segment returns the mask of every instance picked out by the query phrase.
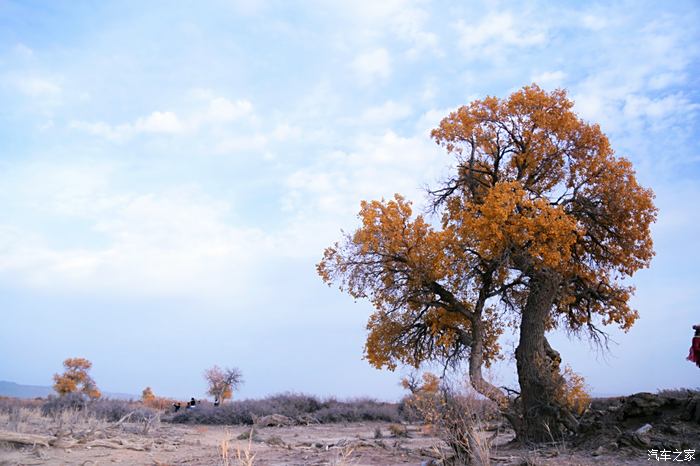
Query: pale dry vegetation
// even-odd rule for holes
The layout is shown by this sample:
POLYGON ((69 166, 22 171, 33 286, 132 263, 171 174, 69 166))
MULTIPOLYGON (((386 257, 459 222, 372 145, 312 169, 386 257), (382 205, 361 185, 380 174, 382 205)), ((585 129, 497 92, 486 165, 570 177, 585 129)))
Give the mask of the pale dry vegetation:
MULTIPOLYGON (((72 398, 43 400, 0 399, 0 459, 6 464, 78 464, 116 460, 130 464, 266 465, 270 464, 383 465, 402 463, 434 465, 485 464, 519 465, 590 464, 647 464, 646 447, 668 444, 677 448, 691 448, 700 441, 700 423, 693 416, 700 412, 700 395, 697 391, 683 390, 593 401, 586 414, 591 436, 579 438, 574 437, 528 447, 511 442, 514 433, 490 402, 465 389, 444 384, 429 378, 421 378, 401 404, 403 413, 411 413, 412 422, 401 416, 389 421, 348 421, 336 423, 302 423, 279 413, 256 417, 257 424, 206 425, 158 422, 169 418, 168 413, 147 408, 143 403, 117 400, 86 400, 81 404, 72 398), (651 421, 653 428, 643 434, 634 433, 640 426, 651 421)), ((314 397, 286 394, 259 400, 245 400, 251 407, 255 401, 294 415, 310 405, 318 412, 325 405, 314 397)), ((365 400, 353 407, 360 412, 362 406, 373 406, 365 400)), ((334 402, 352 407, 354 401, 334 402)), ((393 405, 397 417, 400 407, 393 405)))

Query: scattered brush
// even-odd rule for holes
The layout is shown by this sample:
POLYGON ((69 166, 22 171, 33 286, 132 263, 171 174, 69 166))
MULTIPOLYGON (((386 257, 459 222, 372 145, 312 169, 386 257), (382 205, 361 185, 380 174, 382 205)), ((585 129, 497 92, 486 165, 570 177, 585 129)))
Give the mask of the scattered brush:
POLYGON ((398 438, 408 438, 409 436, 408 431, 406 426, 399 424, 391 424, 387 427, 392 436, 398 438))
POLYGON ((256 429, 253 427, 249 428, 251 429, 247 429, 237 436, 238 441, 239 440, 248 440, 259 441, 258 433, 256 429))
POLYGON ((162 416, 164 422, 218 425, 251 425, 255 423, 255 419, 273 415, 281 415, 289 418, 300 424, 374 421, 397 422, 402 421, 398 408, 398 404, 382 402, 365 398, 342 401, 332 398, 322 400, 313 396, 298 394, 282 394, 255 400, 244 400, 228 402, 218 406, 208 403, 202 403, 194 409, 183 410, 162 416))
POLYGON ((354 463, 351 459, 351 457, 354 452, 354 448, 348 446, 344 448, 335 450, 335 455, 333 459, 331 459, 330 464, 332 466, 343 466, 350 465, 354 463))
POLYGON ((405 379, 401 384, 412 392, 405 400, 405 409, 412 412, 431 428, 439 438, 447 444, 451 451, 450 458, 438 448, 443 464, 465 464, 485 466, 490 464, 491 442, 497 433, 488 438, 482 431, 482 425, 489 408, 470 391, 454 389, 447 381, 429 373, 424 373, 422 380, 415 376, 405 379))

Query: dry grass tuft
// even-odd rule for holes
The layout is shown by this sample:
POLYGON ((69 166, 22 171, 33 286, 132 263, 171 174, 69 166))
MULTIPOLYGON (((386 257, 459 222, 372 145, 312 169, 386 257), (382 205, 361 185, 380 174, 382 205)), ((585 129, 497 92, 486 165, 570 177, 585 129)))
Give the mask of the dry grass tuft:
POLYGON ((239 466, 253 466, 255 463, 255 453, 252 452, 252 438, 249 438, 248 446, 244 449, 239 448, 241 447, 236 447, 236 458, 239 466))
POLYGON ((347 447, 340 449, 335 449, 335 456, 331 459, 330 464, 332 466, 342 466, 351 465, 355 463, 355 461, 351 459, 354 452, 354 447, 347 446, 347 447))

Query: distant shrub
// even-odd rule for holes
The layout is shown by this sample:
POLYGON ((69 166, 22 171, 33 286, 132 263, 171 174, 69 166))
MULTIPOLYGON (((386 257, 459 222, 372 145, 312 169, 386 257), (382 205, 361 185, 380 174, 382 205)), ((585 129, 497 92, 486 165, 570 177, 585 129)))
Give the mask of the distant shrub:
POLYGON ((341 422, 376 421, 397 422, 401 421, 398 411, 398 406, 393 403, 380 402, 375 400, 363 398, 359 399, 344 401, 339 401, 332 399, 324 403, 323 407, 312 414, 322 423, 341 422))
POLYGON ((43 405, 44 401, 41 399, 23 399, 11 397, 6 397, 0 396, 0 413, 7 414, 16 410, 20 408, 25 408, 30 409, 39 408, 43 405))
POLYGON ((253 420, 249 411, 243 410, 240 402, 226 404, 218 407, 208 404, 201 404, 191 409, 185 409, 162 417, 162 421, 176 423, 190 423, 199 424, 222 425, 244 424, 249 425, 253 424, 253 420))
POLYGON ((142 402, 144 406, 158 410, 164 411, 165 410, 170 410, 177 400, 165 397, 156 396, 153 398, 145 399, 144 398, 142 402))
POLYGON ((275 411, 265 413, 259 415, 280 414, 290 417, 296 417, 305 414, 313 413, 322 408, 322 403, 316 397, 303 394, 285 393, 268 397, 260 401, 266 401, 266 409, 275 411))
POLYGON ((128 421, 134 422, 145 423, 150 423, 156 420, 160 420, 160 412, 154 409, 146 407, 140 407, 130 412, 132 413, 128 421))
POLYGON ((71 410, 82 411, 87 407, 88 399, 86 396, 80 393, 69 393, 62 396, 56 396, 50 395, 45 403, 41 407, 42 414, 45 416, 52 416, 64 411, 71 410))
POLYGON ((152 418, 157 414, 157 410, 143 406, 139 403, 131 401, 112 399, 90 399, 84 395, 76 393, 71 393, 66 395, 58 397, 50 396, 48 400, 42 405, 42 414, 46 416, 53 416, 67 410, 80 411, 87 415, 109 422, 117 422, 131 412, 130 421, 137 422, 152 418))
POLYGON ((391 424, 387 427, 389 431, 393 437, 401 438, 405 438, 409 437, 407 427, 403 425, 399 424, 391 424))
POLYGON ((101 399, 92 401, 88 404, 87 409, 94 417, 110 422, 116 422, 129 413, 141 409, 147 409, 145 408, 140 408, 138 404, 130 401, 111 399, 101 399))
POLYGON ((321 401, 316 397, 303 394, 285 393, 254 400, 243 400, 225 403, 217 407, 209 403, 202 403, 191 409, 187 409, 165 415, 162 420, 167 422, 180 423, 192 423, 222 425, 252 425, 255 418, 275 414, 280 414, 294 419, 310 415, 322 423, 368 421, 376 421, 399 422, 400 418, 396 404, 367 399, 340 401, 332 398, 321 401))

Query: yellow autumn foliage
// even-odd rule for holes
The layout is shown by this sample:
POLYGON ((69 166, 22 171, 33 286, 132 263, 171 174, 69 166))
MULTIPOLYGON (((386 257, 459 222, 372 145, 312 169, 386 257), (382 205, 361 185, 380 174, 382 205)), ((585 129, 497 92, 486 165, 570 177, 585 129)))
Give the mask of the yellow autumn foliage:
POLYGON ((567 364, 562 372, 565 383, 560 389, 559 396, 564 405, 568 407, 573 412, 579 415, 583 414, 588 408, 591 402, 591 397, 589 393, 584 379, 581 375, 577 373, 567 364))
POLYGON ((101 397, 101 394, 93 380, 88 373, 93 364, 85 358, 67 358, 63 363, 65 370, 63 374, 53 374, 54 382, 53 389, 60 395, 65 395, 71 393, 81 393, 93 399, 101 397))

